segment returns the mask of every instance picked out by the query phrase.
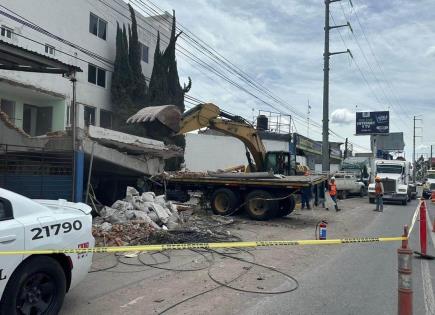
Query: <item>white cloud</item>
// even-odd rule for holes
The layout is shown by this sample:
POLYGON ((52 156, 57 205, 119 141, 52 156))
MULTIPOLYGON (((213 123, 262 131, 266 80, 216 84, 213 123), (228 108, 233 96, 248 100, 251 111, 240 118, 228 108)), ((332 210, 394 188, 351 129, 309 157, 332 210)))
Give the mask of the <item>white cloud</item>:
POLYGON ((428 57, 435 57, 435 46, 430 46, 426 51, 425 56, 428 57))
POLYGON ((335 124, 340 124, 340 125, 353 123, 355 119, 355 115, 349 109, 345 108, 341 108, 333 111, 331 115, 331 122, 335 124))
MULTIPOLYGON (((432 31, 435 27, 433 16, 435 5, 434 0, 400 1, 400 5, 395 5, 393 1, 370 1, 354 0, 354 8, 364 29, 364 33, 347 3, 343 1, 343 5, 353 27, 354 33, 365 53, 365 58, 353 36, 344 28, 331 33, 331 51, 341 51, 348 47, 353 54, 358 67, 344 55, 331 56, 330 91, 330 103, 339 105, 339 110, 331 114, 331 129, 343 137, 349 137, 352 142, 365 147, 369 147, 369 137, 355 137, 353 112, 358 104, 358 110, 391 110, 390 128, 392 132, 404 132, 407 158, 412 151, 412 116, 424 113, 426 123, 423 132, 423 144, 435 138, 435 130, 428 122, 435 121, 433 108, 435 77, 435 44, 432 31), (340 37, 339 30, 346 42, 346 48, 340 37), (365 39, 366 35, 370 42, 370 49, 365 39), (371 49, 377 57, 375 62, 371 49), (363 72, 365 79, 361 75, 359 68, 363 72)), ((172 7, 176 10, 177 20, 273 93, 288 103, 292 109, 282 107, 259 92, 252 91, 277 107, 279 111, 290 113, 295 109, 302 114, 297 123, 298 132, 305 134, 309 131, 306 124, 307 101, 309 97, 311 107, 309 133, 311 137, 321 140, 322 103, 324 6, 319 0, 274 0, 270 1, 244 0, 233 1, 227 0, 214 1, 206 0, 160 0, 158 5, 169 11, 172 7)), ((177 56, 181 81, 186 83, 188 75, 192 77, 193 85, 191 95, 217 104, 224 109, 252 119, 252 108, 276 111, 244 92, 230 85, 207 69, 202 68, 178 52, 177 56)), ((183 34, 177 43, 217 69, 223 68, 206 57, 199 51, 192 49, 183 34)), ((338 25, 346 21, 339 5, 333 5, 330 11, 338 25)), ((224 72, 232 80, 251 90, 248 85, 235 75, 224 72)), ((331 140, 340 140, 332 134, 331 140)))

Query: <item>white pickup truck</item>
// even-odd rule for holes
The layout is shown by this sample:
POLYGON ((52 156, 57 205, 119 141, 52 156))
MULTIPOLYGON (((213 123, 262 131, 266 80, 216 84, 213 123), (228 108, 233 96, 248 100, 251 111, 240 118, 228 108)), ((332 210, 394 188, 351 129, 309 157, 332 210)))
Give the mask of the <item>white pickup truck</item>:
POLYGON ((336 180, 336 184, 337 188, 338 198, 342 199, 346 199, 348 195, 357 195, 363 197, 366 193, 366 188, 364 183, 358 180, 354 173, 350 173, 339 172, 334 174, 336 180))
MULTIPOLYGON (((410 172, 409 171, 409 162, 402 160, 375 160, 376 168, 376 176, 380 177, 384 187, 384 195, 383 197, 384 201, 398 201, 405 205, 413 198, 413 187, 409 183, 410 172)), ((375 202, 375 183, 371 183, 368 188, 370 204, 375 202)))

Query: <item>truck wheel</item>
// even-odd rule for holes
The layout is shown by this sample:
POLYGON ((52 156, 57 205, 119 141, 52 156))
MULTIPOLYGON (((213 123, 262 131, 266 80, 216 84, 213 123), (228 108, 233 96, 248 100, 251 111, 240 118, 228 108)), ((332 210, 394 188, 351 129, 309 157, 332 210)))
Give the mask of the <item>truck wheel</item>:
POLYGON ((58 314, 63 302, 66 291, 66 278, 63 269, 57 261, 47 256, 33 256, 28 259, 15 270, 7 284, 1 302, 1 314, 58 314))
POLYGON ((295 199, 293 195, 292 195, 285 199, 284 199, 279 202, 279 209, 277 215, 277 217, 283 217, 288 215, 294 211, 296 203, 295 199))
POLYGON ((235 192, 229 189, 225 188, 220 188, 213 192, 211 199, 211 206, 214 214, 219 215, 227 215, 232 213, 237 207, 238 201, 239 199, 235 192))
POLYGON ((373 198, 369 198, 369 202, 372 204, 376 203, 375 202, 375 199, 373 198))
POLYGON ((254 190, 249 193, 246 198, 246 203, 245 208, 251 218, 255 220, 266 220, 275 217, 279 209, 279 202, 276 200, 264 200, 267 199, 272 199, 275 197, 271 193, 261 190, 254 190))
POLYGON ((347 191, 345 190, 343 190, 341 194, 341 199, 347 199, 347 191))
POLYGON ((407 205, 408 200, 406 199, 404 200, 402 200, 402 205, 407 205))
POLYGON ((360 193, 361 194, 359 194, 361 198, 365 196, 365 189, 362 187, 361 186, 360 193))

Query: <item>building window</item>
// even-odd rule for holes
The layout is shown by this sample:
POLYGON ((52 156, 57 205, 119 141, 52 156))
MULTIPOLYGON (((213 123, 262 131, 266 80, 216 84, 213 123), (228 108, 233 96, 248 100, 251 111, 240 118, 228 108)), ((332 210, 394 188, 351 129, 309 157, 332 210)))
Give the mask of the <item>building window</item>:
POLYGON ((112 112, 100 109, 100 127, 105 128, 112 128, 112 112))
POLYGON ((10 39, 12 38, 12 36, 13 30, 10 28, 3 25, 2 27, 1 25, 1 31, 0 33, 2 37, 6 37, 10 39))
POLYGON ((140 44, 141 56, 141 60, 146 63, 150 62, 149 61, 149 47, 141 43, 140 44))
POLYGON ((89 32, 97 36, 102 39, 106 40, 107 24, 107 22, 92 13, 90 13, 89 32))
POLYGON ((29 104, 23 104, 23 130, 31 136, 37 136, 44 135, 48 132, 52 132, 53 112, 53 108, 48 106, 49 107, 41 107, 29 104))
POLYGON ((45 53, 52 55, 56 54, 55 53, 55 47, 47 44, 45 44, 45 53))
POLYGON ((100 68, 94 65, 90 64, 88 66, 88 82, 95 84, 104 88, 105 88, 106 84, 106 70, 100 68))
POLYGON ((10 100, 4 99, 2 99, 0 105, 0 110, 8 115, 9 118, 11 122, 15 124, 15 102, 10 100))
POLYGON ((84 106, 84 120, 85 126, 94 125, 95 127, 95 107, 88 106, 84 106))

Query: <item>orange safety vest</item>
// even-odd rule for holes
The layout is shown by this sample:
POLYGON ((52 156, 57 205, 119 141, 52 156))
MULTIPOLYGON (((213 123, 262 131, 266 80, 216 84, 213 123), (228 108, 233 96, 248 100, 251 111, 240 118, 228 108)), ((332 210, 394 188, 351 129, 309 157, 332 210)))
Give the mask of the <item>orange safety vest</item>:
POLYGON ((375 191, 376 195, 378 195, 382 194, 382 189, 381 184, 380 182, 376 182, 375 187, 375 191))
POLYGON ((337 194, 337 190, 335 182, 334 184, 330 183, 330 185, 329 192, 330 196, 335 196, 337 194))

